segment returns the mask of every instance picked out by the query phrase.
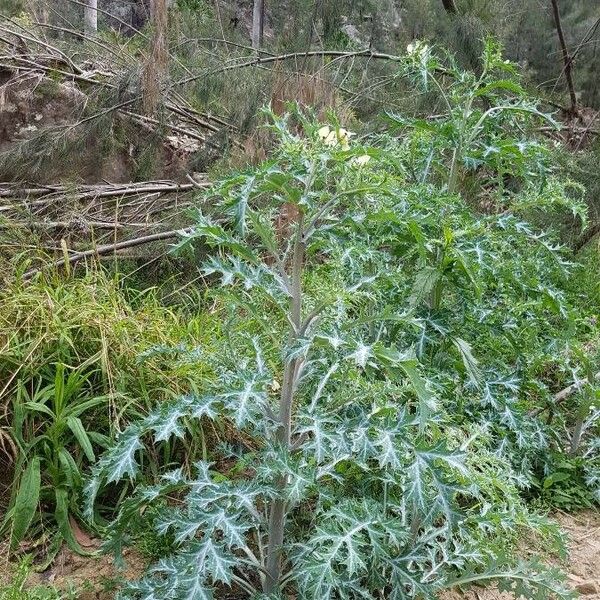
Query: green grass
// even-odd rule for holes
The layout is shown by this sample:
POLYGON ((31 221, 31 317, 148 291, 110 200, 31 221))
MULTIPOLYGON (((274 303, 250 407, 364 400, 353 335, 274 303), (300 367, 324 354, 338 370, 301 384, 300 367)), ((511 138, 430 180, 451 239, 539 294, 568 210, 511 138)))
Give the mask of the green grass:
MULTIPOLYGON (((0 528, 14 538, 17 525, 19 540, 25 533, 36 538, 48 526, 55 530, 58 521, 63 538, 70 540, 68 515, 77 515, 82 485, 92 456, 101 454, 103 446, 119 431, 160 403, 194 390, 211 374, 202 357, 221 336, 220 315, 204 309, 201 297, 189 297, 185 303, 168 308, 161 304, 158 289, 134 290, 125 286, 123 278, 99 270, 89 272, 81 278, 37 278, 31 282, 14 282, 0 292, 0 401, 7 409, 0 417, 0 449, 8 466, 14 465, 14 480, 7 485, 11 495, 9 506, 14 505, 23 469, 42 459, 39 511, 35 505, 15 526, 16 517, 10 513, 0 528), (82 384, 65 402, 56 402, 63 397, 56 382, 65 382, 79 376, 82 384), (80 421, 78 435, 72 435, 61 415, 67 408, 76 412, 80 421), (59 519, 58 502, 50 491, 59 487, 67 491, 65 514, 59 519), (71 458, 73 477, 67 477, 59 459, 66 452, 71 458), (82 446, 81 439, 88 438, 81 431, 90 433, 89 440, 82 446), (182 354, 194 356, 193 360, 181 360, 182 354), (52 444, 44 443, 44 439, 55 440, 52 444), (66 374, 57 379, 58 372, 66 374), (82 408, 94 404, 90 410, 82 408)), ((169 456, 182 452, 183 448, 170 448, 158 456, 148 456, 148 476, 154 471, 152 462, 169 460, 169 456)), ((190 461, 206 450, 189 447, 185 449, 190 461)))

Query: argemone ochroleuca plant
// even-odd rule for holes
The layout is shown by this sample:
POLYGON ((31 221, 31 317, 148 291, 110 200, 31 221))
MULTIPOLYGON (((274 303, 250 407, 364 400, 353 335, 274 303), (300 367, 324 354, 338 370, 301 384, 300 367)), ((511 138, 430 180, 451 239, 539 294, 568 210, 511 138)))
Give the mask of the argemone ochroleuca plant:
POLYGON ((224 315, 223 336, 214 350, 193 349, 181 359, 211 365, 204 388, 162 406, 142 420, 129 426, 98 464, 89 486, 91 518, 94 498, 105 485, 138 478, 145 447, 186 442, 202 422, 226 429, 229 442, 205 452, 205 459, 165 472, 149 485, 138 484, 110 526, 108 547, 118 551, 151 505, 157 530, 171 551, 121 594, 146 600, 201 600, 229 593, 248 598, 387 599, 433 597, 443 588, 497 580, 501 588, 526 597, 569 596, 557 573, 534 561, 527 564, 510 558, 518 531, 527 528, 549 537, 552 528, 525 508, 517 491, 532 481, 531 470, 548 449, 548 428, 531 412, 528 398, 544 395, 534 370, 545 352, 562 344, 548 323, 568 322, 569 312, 560 289, 570 265, 560 247, 521 218, 527 207, 566 207, 583 217, 580 206, 569 198, 568 184, 553 176, 546 147, 526 135, 531 123, 547 118, 526 95, 496 45, 487 43, 478 76, 441 64, 428 45, 416 44, 399 70, 426 91, 438 90, 447 112, 432 120, 388 116, 401 139, 381 135, 369 146, 337 122, 319 123, 295 109, 286 117, 269 116, 277 147, 263 164, 221 179, 202 201, 192 232, 184 234, 179 248, 193 247, 206 256, 200 270, 212 285, 213 307, 224 315), (480 183, 482 209, 491 203, 497 210, 474 210, 460 194, 480 183))

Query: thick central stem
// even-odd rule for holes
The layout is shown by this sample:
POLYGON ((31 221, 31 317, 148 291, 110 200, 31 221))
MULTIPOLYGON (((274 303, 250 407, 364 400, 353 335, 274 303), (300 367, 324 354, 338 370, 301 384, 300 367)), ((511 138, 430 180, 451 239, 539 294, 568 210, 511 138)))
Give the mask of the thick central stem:
MULTIPOLYGON (((269 594, 277 591, 281 577, 282 553, 286 516, 286 502, 282 497, 273 501, 270 509, 266 571, 267 573, 264 584, 264 593, 269 594)), ((302 309, 302 273, 305 253, 304 226, 303 214, 299 215, 292 257, 290 321, 289 346, 292 347, 301 329, 302 309)), ((283 380, 280 398, 279 415, 279 424, 276 441, 285 449, 289 450, 291 442, 293 401, 300 365, 301 359, 295 358, 285 363, 283 380)), ((287 483, 287 476, 281 476, 277 482, 277 486, 282 492, 287 483)))

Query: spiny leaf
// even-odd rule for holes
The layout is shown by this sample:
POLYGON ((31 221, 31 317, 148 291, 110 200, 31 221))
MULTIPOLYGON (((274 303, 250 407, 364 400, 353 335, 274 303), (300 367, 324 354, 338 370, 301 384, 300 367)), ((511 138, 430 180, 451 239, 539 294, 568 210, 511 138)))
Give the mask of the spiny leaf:
POLYGON ((184 428, 181 419, 188 414, 181 403, 173 403, 150 415, 145 421, 145 426, 154 432, 154 439, 156 443, 169 440, 172 435, 182 439, 184 435, 184 428))
POLYGON ((139 467, 135 456, 137 451, 143 448, 139 438, 141 431, 140 427, 132 424, 120 435, 118 440, 114 447, 108 451, 107 455, 102 459, 102 468, 108 483, 116 482, 127 476, 133 480, 137 474, 139 467))

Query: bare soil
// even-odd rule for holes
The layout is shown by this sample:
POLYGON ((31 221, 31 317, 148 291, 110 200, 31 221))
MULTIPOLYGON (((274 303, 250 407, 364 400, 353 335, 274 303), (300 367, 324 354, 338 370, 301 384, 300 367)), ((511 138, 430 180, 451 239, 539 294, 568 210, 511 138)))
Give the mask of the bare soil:
POLYGON ((600 511, 588 511, 575 515, 569 515, 562 512, 555 516, 569 539, 569 559, 565 567, 568 572, 568 578, 571 585, 583 596, 590 600, 600 600, 600 511))
MULTIPOLYGON (((582 600, 600 600, 600 512, 591 510, 573 514, 567 514, 560 511, 553 516, 565 533, 567 538, 568 558, 565 562, 551 561, 566 571, 568 584, 581 595, 582 600)), ((507 593, 500 592, 494 587, 487 588, 474 588, 464 593, 458 590, 454 590, 444 593, 440 600, 509 600, 514 597, 507 593)))
POLYGON ((28 582, 29 586, 42 585, 53 585, 60 589, 73 588, 80 591, 78 600, 111 600, 115 595, 115 589, 119 581, 136 579, 142 575, 146 566, 146 560, 132 549, 124 550, 125 569, 120 570, 116 567, 112 556, 105 555, 96 557, 80 556, 64 547, 58 555, 51 567, 45 572, 32 574, 28 582))

